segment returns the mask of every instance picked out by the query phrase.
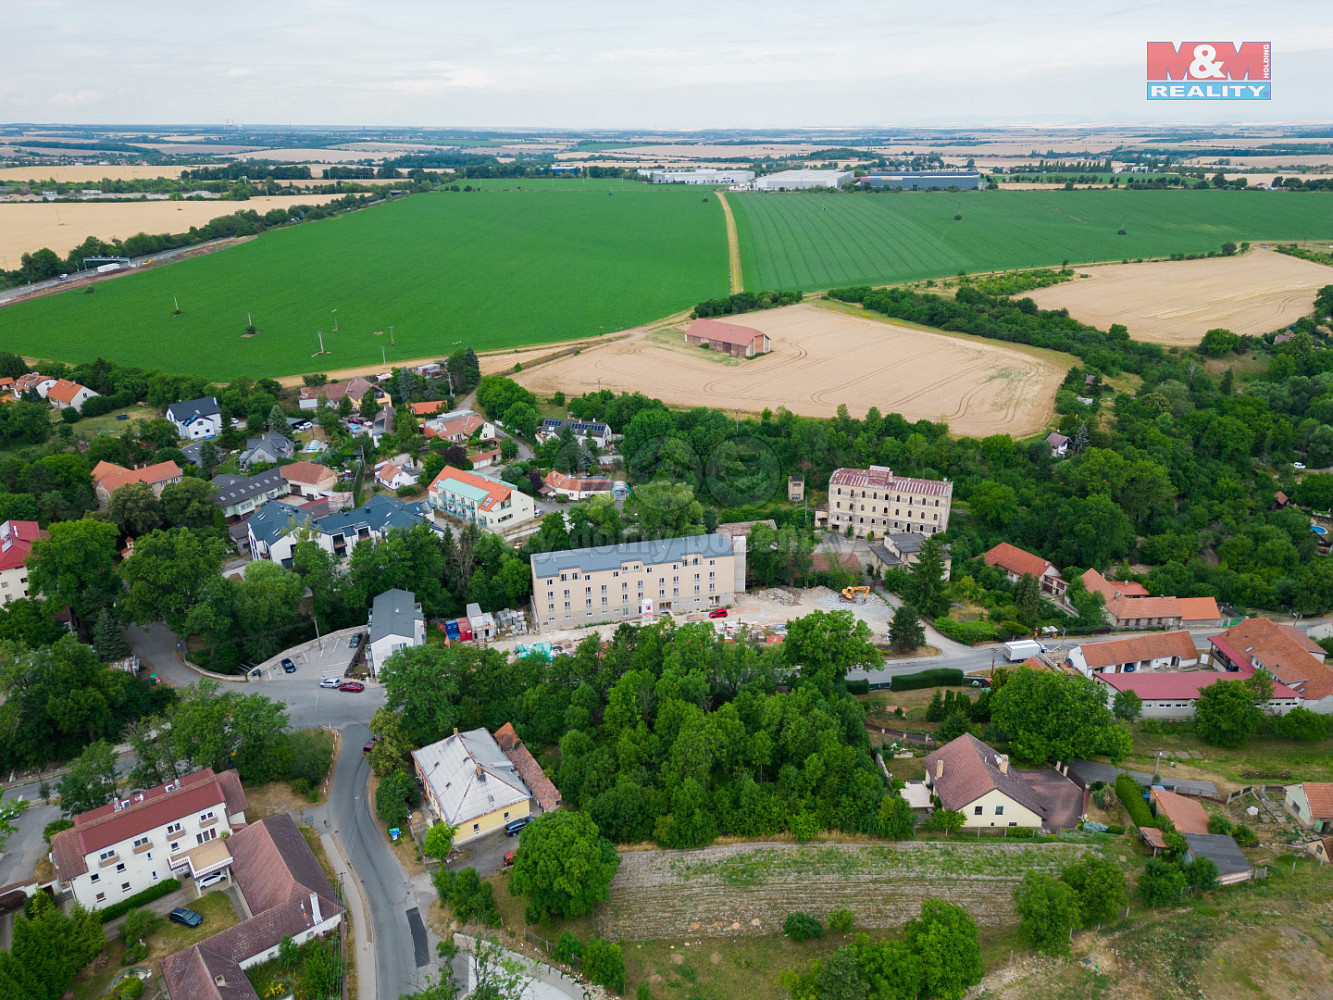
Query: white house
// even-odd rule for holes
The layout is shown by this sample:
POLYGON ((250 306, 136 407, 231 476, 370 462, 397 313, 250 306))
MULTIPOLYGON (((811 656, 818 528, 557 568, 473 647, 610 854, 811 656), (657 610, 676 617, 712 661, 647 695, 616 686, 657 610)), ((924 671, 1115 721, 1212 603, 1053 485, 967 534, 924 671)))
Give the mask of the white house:
POLYGON ((566 427, 571 429, 576 439, 585 444, 594 444, 601 450, 609 447, 614 436, 606 423, 598 421, 586 421, 571 419, 546 418, 538 428, 536 436, 538 443, 543 443, 552 438, 559 438, 566 427))
POLYGON ((368 660, 372 675, 377 674, 379 668, 392 654, 405 647, 423 645, 425 641, 425 624, 421 605, 417 603, 413 594, 401 589, 392 589, 377 595, 373 601, 369 624, 368 660))
POLYGON ((1052 770, 1022 771, 1011 768, 1007 758, 968 733, 936 750, 925 759, 926 781, 944 808, 962 813, 965 828, 999 828, 1008 827, 1060 829, 1075 826, 1082 811, 1083 791, 1066 777, 1052 770))
POLYGON ((21 400, 26 392, 33 391, 42 399, 46 399, 50 388, 56 384, 57 379, 34 372, 30 372, 23 375, 14 381, 11 387, 11 392, 16 400, 21 400))
POLYGON ((408 471, 393 462, 384 462, 375 467, 375 483, 385 489, 396 489, 402 486, 412 486, 417 484, 418 478, 416 474, 408 471))
POLYGON ((50 857, 58 886, 86 908, 96 909, 136 894, 166 878, 188 876, 196 879, 230 868, 231 856, 210 847, 211 842, 245 824, 246 797, 235 770, 216 775, 207 767, 175 781, 119 798, 110 804, 74 817, 75 826, 52 836, 50 857))
POLYGON ((1195 666, 1199 661, 1199 653, 1189 632, 1185 631, 1172 631, 1114 640, 1086 643, 1076 646, 1070 651, 1069 658, 1072 665, 1086 676, 1091 676, 1094 672, 1117 673, 1131 673, 1139 671, 1175 670, 1195 666))
POLYGON ((243 470, 248 470, 252 465, 263 464, 276 465, 279 461, 293 458, 296 450, 294 441, 282 434, 274 431, 270 431, 258 438, 247 440, 246 447, 239 457, 239 464, 243 470))
POLYGON ((413 761, 430 809, 445 822, 457 829, 454 844, 463 843, 531 814, 531 792, 517 772, 515 765, 501 748, 494 736, 484 728, 461 733, 455 728, 453 735, 412 752, 413 761))
POLYGON ((1071 439, 1066 436, 1052 430, 1046 437, 1046 443, 1051 449, 1052 457, 1063 457, 1067 455, 1069 447, 1071 443, 1071 439))
POLYGON ((72 407, 77 411, 81 411, 84 404, 88 399, 100 395, 88 387, 61 378, 48 388, 46 394, 46 399, 53 409, 63 409, 67 407, 72 407))
POLYGON ((409 504, 395 497, 377 494, 359 508, 329 514, 316 518, 301 508, 279 503, 270 503, 255 512, 246 523, 250 550, 254 557, 270 559, 290 568, 293 549, 302 540, 312 541, 338 559, 347 557, 358 542, 365 539, 378 544, 394 529, 407 530, 420 523, 436 526, 425 503, 409 504))
POLYGON ((482 611, 478 603, 471 602, 466 605, 466 613, 475 639, 492 639, 496 633, 496 624, 492 613, 482 611))
POLYGON ((553 470, 544 477, 544 484, 540 492, 543 497, 555 498, 562 495, 569 500, 576 501, 603 494, 611 494, 612 482, 609 478, 595 477, 577 477, 553 470))
POLYGON ((1304 825, 1322 833, 1333 832, 1333 783, 1325 782, 1301 782, 1285 786, 1285 806, 1295 814, 1304 825))
POLYGON ((9 519, 0 524, 0 608, 13 600, 29 597, 28 571, 26 560, 30 553, 34 541, 48 537, 48 533, 40 528, 38 522, 9 519))
POLYGON ((174 403, 166 408, 166 418, 175 425, 180 436, 190 440, 199 440, 213 437, 221 433, 223 426, 222 413, 215 397, 202 397, 201 398, 174 403))
POLYGON ((502 531, 531 520, 535 515, 535 505, 532 497, 496 478, 445 466, 429 486, 429 502, 437 509, 458 518, 473 522, 485 530, 502 531))
POLYGON ((285 938, 299 945, 337 930, 345 911, 320 865, 292 818, 284 812, 248 826, 217 846, 229 853, 245 919, 161 961, 164 983, 170 1000, 260 1000, 243 970, 277 957, 285 938))

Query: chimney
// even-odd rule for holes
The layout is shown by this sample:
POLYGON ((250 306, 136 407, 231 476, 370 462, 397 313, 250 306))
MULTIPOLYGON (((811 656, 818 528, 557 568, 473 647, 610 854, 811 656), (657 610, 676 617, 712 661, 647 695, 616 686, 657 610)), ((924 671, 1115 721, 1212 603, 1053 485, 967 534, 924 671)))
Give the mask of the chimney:
POLYGON ((937 758, 935 780, 939 780, 942 776, 944 768, 944 761, 943 757, 937 758))
POLYGON ((1002 754, 997 756, 997 761, 1001 774, 1006 774, 1007 776, 1009 765, 1009 758, 1007 754, 1002 754))
POLYGON ((313 890, 310 894, 310 901, 313 926, 318 926, 322 921, 322 916, 318 896, 313 890))
POLYGON ((485 781, 486 777, 482 766, 478 763, 475 768, 475 773, 478 781, 485 781))
POLYGON ((221 974, 214 975, 214 982, 217 987, 226 987, 227 984, 225 976, 221 974))
POLYGON ((459 731, 457 727, 453 727, 453 735, 455 736, 459 735, 459 731))

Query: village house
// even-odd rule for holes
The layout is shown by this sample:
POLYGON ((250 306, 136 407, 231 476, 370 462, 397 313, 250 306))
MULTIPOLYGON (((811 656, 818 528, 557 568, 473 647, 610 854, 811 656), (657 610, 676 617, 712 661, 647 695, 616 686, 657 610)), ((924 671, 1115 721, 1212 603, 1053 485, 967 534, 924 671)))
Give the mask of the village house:
POLYGON ((1214 663, 1233 670, 1263 669, 1279 682, 1299 695, 1302 707, 1321 714, 1333 714, 1333 669, 1324 662, 1322 648, 1318 654, 1311 652, 1308 637, 1298 640, 1286 629, 1267 618, 1259 617, 1245 620, 1208 640, 1212 647, 1214 663))
POLYGON ((338 478, 336 471, 329 467, 305 461, 299 461, 282 467, 279 471, 282 478, 287 485, 290 495, 302 497, 307 500, 327 499, 337 488, 338 478))
POLYGON ((185 949, 169 956, 160 963, 169 1000, 260 1000, 243 970, 277 957, 285 940, 298 945, 336 931, 345 911, 319 862, 290 815, 281 812, 236 832, 229 840, 214 844, 219 853, 227 855, 239 895, 239 908, 249 917, 185 949))
POLYGON ((804 502, 805 486, 805 480, 803 476, 789 476, 787 482, 787 497, 789 502, 804 502))
POLYGON ((611 494, 612 482, 609 478, 597 477, 577 477, 553 470, 544 477, 543 486, 539 492, 544 499, 555 499, 563 495, 567 500, 577 501, 601 494, 611 494))
POLYGON ((383 406, 389 399, 388 395, 374 383, 360 376, 356 376, 349 380, 340 382, 332 382, 317 386, 304 386, 299 390, 298 405, 301 410, 318 410, 321 398, 325 406, 336 408, 345 397, 350 399, 351 407, 359 413, 363 398, 367 392, 373 392, 375 401, 383 406))
POLYGON ((691 323, 685 333, 685 343, 689 346, 700 346, 739 357, 749 358, 768 353, 772 350, 768 335, 759 330, 737 324, 709 319, 697 319, 691 323))
POLYGON ((464 444, 473 439, 481 440, 494 438, 497 432, 493 424, 472 410, 460 410, 446 413, 425 421, 422 428, 423 434, 427 437, 437 438, 459 444, 464 444))
POLYGON ((48 533, 39 528, 39 522, 11 519, 0 523, 0 608, 14 600, 29 597, 27 558, 31 552, 33 541, 48 537, 48 533))
POLYGON ((69 406, 81 412, 83 405, 88 399, 100 395, 90 388, 61 378, 48 388, 46 399, 53 409, 63 409, 69 406))
POLYGON ((378 545, 394 529, 408 530, 423 522, 438 531, 425 503, 409 504, 395 497, 377 493, 359 508, 314 517, 307 510, 282 503, 269 503, 253 514, 246 523, 250 550, 255 558, 268 558, 290 569, 293 549, 301 540, 313 542, 338 559, 347 558, 357 543, 366 540, 378 545))
POLYGON ((1150 804, 1155 815, 1169 819, 1177 831, 1182 834, 1208 834, 1208 815, 1198 801, 1154 785, 1150 790, 1150 804))
MULTIPOLYGON (((870 567, 880 574, 891 568, 907 568, 919 562, 921 549, 928 536, 920 534, 892 534, 884 536, 879 542, 870 544, 868 562, 870 567)), ((945 545, 941 552, 943 566, 942 577, 947 580, 951 572, 951 555, 949 547, 945 545)))
POLYGON ((419 646, 425 644, 425 623, 422 607, 411 592, 400 589, 392 589, 377 595, 374 599, 368 623, 369 635, 367 663, 373 676, 377 675, 380 667, 394 653, 403 648, 419 646))
POLYGON ((247 440, 246 447, 239 457, 239 464, 243 471, 257 464, 267 464, 274 465, 294 457, 296 449, 294 442, 284 435, 275 431, 269 431, 261 437, 247 440))
POLYGON ((1105 610, 1114 625, 1123 628, 1178 628, 1182 623, 1183 614, 1175 597, 1133 597, 1119 596, 1108 602, 1105 610))
POLYGON ((600 450, 605 450, 610 447, 613 437, 611 430, 606 423, 598 421, 586 421, 570 419, 546 418, 537 430, 536 437, 538 443, 544 443, 553 438, 559 438, 565 427, 569 427, 576 439, 586 445, 593 444, 600 450))
POLYGON ((563 799, 554 784, 545 774, 533 756, 519 738, 511 723, 506 723, 495 732, 494 737, 501 750, 512 762, 518 775, 529 789, 542 812, 548 812, 558 808, 563 799))
POLYGON ((49 389, 56 384, 57 379, 34 372, 30 372, 21 376, 13 382, 11 390, 15 400, 21 400, 26 392, 34 392, 42 399, 46 399, 49 389))
POLYGON ((938 799, 942 807, 963 814, 963 829, 1012 827, 1055 830, 1075 827, 1083 812, 1084 791, 1067 777, 1053 770, 1025 771, 1011 768, 1008 756, 999 753, 970 734, 964 734, 925 757, 926 782, 938 799))
POLYGON ((1050 447, 1052 457, 1066 457, 1071 441, 1071 439, 1066 436, 1052 430, 1047 436, 1045 440, 1046 444, 1050 447))
POLYGON ((221 474, 213 478, 211 482, 218 490, 216 499, 229 523, 234 524, 251 514, 265 503, 289 495, 279 470, 274 468, 250 477, 228 474, 221 474))
POLYGON ((424 792, 425 801, 435 816, 456 829, 454 844, 462 844, 531 814, 532 794, 492 734, 482 727, 461 734, 456 728, 451 736, 412 752, 413 763, 424 792))
POLYGON ((485 530, 503 531, 533 519, 535 515, 535 505, 531 497, 496 478, 445 466, 429 486, 429 501, 434 508, 450 515, 476 524, 485 530))
POLYGON ((1124 597, 1135 598, 1148 596, 1148 590, 1140 583, 1129 581, 1109 581, 1095 569, 1089 569, 1082 574, 1081 579, 1086 590, 1091 593, 1100 593, 1108 605, 1115 598, 1124 597))
POLYGON ((196 399, 178 402, 169 405, 165 412, 166 418, 174 424, 180 437, 193 441, 211 438, 221 433, 223 426, 223 418, 219 404, 215 397, 201 397, 196 399))
POLYGON ((57 886, 86 908, 97 909, 138 893, 166 878, 187 876, 197 880, 230 867, 231 859, 225 850, 219 853, 209 845, 219 837, 224 839, 245 825, 246 796, 234 769, 215 774, 209 767, 175 780, 117 799, 110 804, 73 817, 74 826, 52 836, 50 856, 57 886))
POLYGON ((143 482, 150 486, 155 496, 160 497, 165 486, 179 482, 183 474, 179 466, 173 461, 162 462, 136 469, 129 469, 101 460, 92 471, 94 490, 100 506, 104 508, 109 504, 111 495, 118 487, 134 482, 143 482))
POLYGON ((389 490, 395 490, 403 486, 413 486, 417 484, 418 478, 416 474, 407 470, 395 463, 386 461, 376 466, 374 477, 376 485, 389 490))
POLYGON ((1289 811, 1293 813, 1304 825, 1319 833, 1325 834, 1333 832, 1333 782, 1301 782, 1286 785, 1284 803, 1289 811))
POLYGON ((1132 673, 1136 671, 1176 670, 1197 665, 1199 654, 1188 631, 1172 631, 1122 639, 1080 644, 1072 648, 1069 655, 1070 663, 1087 677, 1095 673, 1132 673))
POLYGON ((982 555, 986 565, 1003 569, 1010 583, 1016 583, 1023 575, 1031 575, 1038 582, 1043 593, 1055 597, 1063 597, 1068 585, 1061 577, 1060 570, 1047 560, 1008 543, 1001 542, 982 555))
POLYGON ((829 485, 829 526, 832 531, 849 532, 856 537, 878 537, 901 533, 935 534, 947 530, 953 490, 952 482, 895 476, 889 467, 872 465, 867 469, 840 468, 831 475, 829 485))

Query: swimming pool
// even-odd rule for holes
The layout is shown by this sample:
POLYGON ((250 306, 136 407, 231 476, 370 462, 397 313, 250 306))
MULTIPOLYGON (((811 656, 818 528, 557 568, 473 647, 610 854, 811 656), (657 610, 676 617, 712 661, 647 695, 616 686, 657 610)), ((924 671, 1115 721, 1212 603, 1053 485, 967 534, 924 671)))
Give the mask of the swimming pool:
POLYGON ((1317 535, 1324 536, 1328 535, 1328 529, 1320 525, 1312 525, 1310 530, 1317 535))

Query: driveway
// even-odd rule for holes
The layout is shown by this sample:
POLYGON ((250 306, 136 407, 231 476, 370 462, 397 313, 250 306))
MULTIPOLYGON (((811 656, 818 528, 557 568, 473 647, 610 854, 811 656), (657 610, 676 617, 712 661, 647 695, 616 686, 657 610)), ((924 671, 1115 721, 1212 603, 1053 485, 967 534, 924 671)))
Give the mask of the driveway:
POLYGON ((156 674, 174 686, 184 687, 198 680, 200 675, 178 663, 175 657, 177 638, 166 625, 160 622, 143 629, 133 625, 125 628, 125 635, 135 655, 139 657, 141 664, 141 676, 156 674))
POLYGON ((428 879, 409 880, 381 833, 367 801, 367 783, 371 772, 361 748, 371 735, 364 722, 344 726, 344 740, 327 805, 311 811, 318 830, 330 830, 336 835, 360 884, 363 898, 368 902, 376 959, 376 997, 393 998, 422 988, 426 974, 432 971, 436 938, 424 927, 424 915, 435 896, 428 879))
POLYGON ((462 845, 459 849, 461 854, 449 862, 448 867, 455 870, 470 867, 475 868, 479 875, 484 877, 500 870, 503 866, 503 858, 506 853, 518 847, 519 837, 508 837, 501 828, 462 845))

